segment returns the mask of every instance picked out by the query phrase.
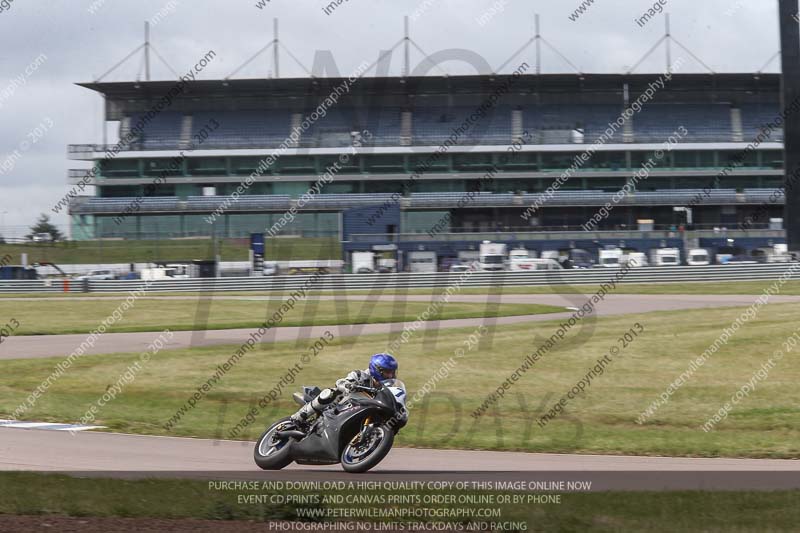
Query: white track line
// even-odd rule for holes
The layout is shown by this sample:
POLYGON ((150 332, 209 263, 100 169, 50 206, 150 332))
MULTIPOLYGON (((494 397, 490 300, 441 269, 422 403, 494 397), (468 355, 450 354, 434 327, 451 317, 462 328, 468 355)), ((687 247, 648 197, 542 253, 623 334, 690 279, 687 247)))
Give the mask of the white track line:
POLYGON ((0 420, 0 428, 23 429, 40 429, 58 431, 84 431, 94 429, 102 429, 106 426, 93 426, 77 424, 46 422, 20 422, 13 420, 0 420))

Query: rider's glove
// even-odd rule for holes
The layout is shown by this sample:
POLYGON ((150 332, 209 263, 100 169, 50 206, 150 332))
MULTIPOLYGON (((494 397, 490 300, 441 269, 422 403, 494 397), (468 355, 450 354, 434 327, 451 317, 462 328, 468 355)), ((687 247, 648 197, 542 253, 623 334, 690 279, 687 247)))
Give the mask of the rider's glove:
POLYGON ((342 392, 344 394, 348 394, 352 391, 354 387, 354 383, 345 380, 338 384, 337 385, 338 390, 342 392))

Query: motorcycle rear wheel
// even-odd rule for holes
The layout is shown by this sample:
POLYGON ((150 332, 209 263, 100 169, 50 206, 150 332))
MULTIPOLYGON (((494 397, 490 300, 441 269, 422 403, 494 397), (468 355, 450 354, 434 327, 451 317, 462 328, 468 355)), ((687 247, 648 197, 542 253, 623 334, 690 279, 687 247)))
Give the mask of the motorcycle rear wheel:
POLYGON ((274 438, 274 433, 281 430, 294 428, 294 424, 288 416, 276 422, 266 430, 258 439, 254 451, 254 458, 255 462, 261 469, 268 470, 279 470, 290 464, 293 460, 291 456, 291 438, 278 440, 274 438))
POLYGON ((394 431, 386 426, 378 426, 373 428, 374 436, 371 438, 369 443, 359 444, 354 444, 358 436, 354 437, 345 447, 341 454, 340 461, 343 469, 348 472, 353 473, 362 473, 368 471, 384 459, 392 447, 395 433, 394 431))

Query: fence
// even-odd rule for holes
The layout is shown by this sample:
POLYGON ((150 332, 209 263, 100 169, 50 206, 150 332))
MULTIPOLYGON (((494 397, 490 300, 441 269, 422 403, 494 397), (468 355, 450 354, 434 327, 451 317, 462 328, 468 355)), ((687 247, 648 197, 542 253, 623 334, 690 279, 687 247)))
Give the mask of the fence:
MULTIPOLYGON (((657 267, 634 268, 625 277, 622 283, 663 283, 774 280, 785 273, 790 265, 786 263, 770 264, 657 267)), ((314 286, 319 290, 344 291, 348 290, 442 288, 460 278, 461 273, 387 273, 383 274, 332 274, 323 276, 314 286)), ((595 268, 584 270, 565 270, 530 272, 475 272, 460 285, 467 287, 488 287, 503 286, 512 287, 529 286, 597 284, 609 281, 614 271, 610 269, 595 268)), ((284 276, 161 280, 152 282, 150 292, 229 291, 289 291, 299 288, 311 276, 301 275, 284 276)), ((36 280, 32 281, 0 281, 0 293, 63 292, 65 287, 61 281, 36 280)), ((101 293, 124 292, 138 288, 143 283, 139 280, 115 280, 111 281, 90 281, 87 287, 89 292, 101 293)), ((82 292, 84 284, 73 282, 68 289, 73 292, 82 292)))

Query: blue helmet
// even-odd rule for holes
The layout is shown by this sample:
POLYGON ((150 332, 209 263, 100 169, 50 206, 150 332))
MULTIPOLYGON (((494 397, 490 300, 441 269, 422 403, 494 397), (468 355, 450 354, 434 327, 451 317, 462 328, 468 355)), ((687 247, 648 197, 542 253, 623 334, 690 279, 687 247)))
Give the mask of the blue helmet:
POLYGON ((390 379, 394 379, 396 376, 398 365, 397 361, 392 355, 385 353, 379 353, 371 356, 369 367, 369 372, 374 379, 382 383, 390 379))

